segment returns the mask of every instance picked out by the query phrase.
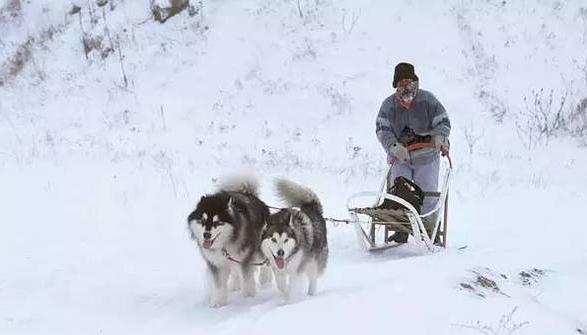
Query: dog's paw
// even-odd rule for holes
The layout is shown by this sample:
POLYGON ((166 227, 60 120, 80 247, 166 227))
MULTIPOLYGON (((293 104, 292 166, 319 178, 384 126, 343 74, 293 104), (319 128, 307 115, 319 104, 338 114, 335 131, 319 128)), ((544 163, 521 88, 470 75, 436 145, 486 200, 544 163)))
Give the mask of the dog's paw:
POLYGON ((212 308, 219 308, 227 305, 227 300, 225 299, 211 299, 209 303, 209 307, 212 308))
POLYGON ((228 299, 227 300, 228 295, 227 295, 225 290, 224 290, 220 292, 216 292, 211 295, 209 301, 209 307, 214 308, 218 308, 227 305, 228 299))
POLYGON ((211 308, 220 308, 226 306, 226 303, 214 302, 216 303, 210 303, 209 306, 211 308))
POLYGON ((307 295, 312 296, 313 296, 316 294, 317 288, 317 283, 315 279, 311 280, 310 280, 308 288, 307 295))
POLYGON ((283 304, 285 305, 290 304, 294 304, 299 302, 303 300, 304 298, 302 294, 292 294, 292 292, 287 292, 289 293, 285 294, 282 295, 283 299, 283 304))

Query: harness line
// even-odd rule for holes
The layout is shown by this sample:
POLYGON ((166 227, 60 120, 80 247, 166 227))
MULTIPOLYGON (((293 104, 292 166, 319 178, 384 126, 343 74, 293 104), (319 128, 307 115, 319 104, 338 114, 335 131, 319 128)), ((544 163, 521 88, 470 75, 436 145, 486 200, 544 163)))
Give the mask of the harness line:
MULTIPOLYGON (((238 260, 231 256, 229 252, 225 249, 222 249, 223 256, 228 260, 238 264, 242 264, 242 262, 238 260)), ((268 259, 266 258, 263 262, 249 263, 249 265, 260 266, 266 265, 268 263, 268 259)))

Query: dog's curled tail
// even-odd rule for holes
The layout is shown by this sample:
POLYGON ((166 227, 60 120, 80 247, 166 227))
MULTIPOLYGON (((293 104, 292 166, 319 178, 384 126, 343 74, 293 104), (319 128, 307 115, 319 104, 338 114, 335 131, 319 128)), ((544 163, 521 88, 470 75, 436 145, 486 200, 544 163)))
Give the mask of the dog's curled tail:
POLYGON ((278 196, 286 202, 288 206, 295 207, 311 206, 315 208, 321 215, 323 211, 321 204, 316 194, 310 189, 288 180, 284 179, 278 179, 275 183, 276 188, 278 196))
POLYGON ((258 192, 259 186, 258 180, 254 177, 250 175, 233 175, 222 179, 219 184, 218 190, 228 192, 239 192, 253 195, 258 196, 258 192))

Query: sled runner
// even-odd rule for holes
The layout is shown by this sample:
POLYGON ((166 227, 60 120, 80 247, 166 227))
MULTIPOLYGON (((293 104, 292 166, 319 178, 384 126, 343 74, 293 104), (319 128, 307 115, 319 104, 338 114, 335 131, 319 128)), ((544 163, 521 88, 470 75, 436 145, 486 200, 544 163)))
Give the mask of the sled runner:
MULTIPOLYGON (((420 213, 414 206, 414 201, 409 201, 392 193, 388 185, 390 167, 383 181, 380 192, 363 192, 352 195, 347 201, 347 209, 354 225, 361 248, 371 251, 384 250, 402 245, 392 240, 393 234, 400 233, 409 234, 414 242, 431 252, 436 251, 441 247, 447 247, 447 224, 448 189, 452 166, 448 153, 442 155, 447 158, 448 163, 439 178, 440 192, 424 192, 420 193, 426 198, 431 197, 438 199, 434 208, 426 213, 420 213), (433 219, 433 225, 432 234, 428 234, 423 223, 423 219, 429 217, 433 219), (357 204, 361 198, 363 204, 371 202, 372 206, 361 207, 357 204), (394 203, 393 209, 383 204, 394 203)), ((432 143, 417 143, 407 147, 410 152, 424 148, 434 148, 432 143)))

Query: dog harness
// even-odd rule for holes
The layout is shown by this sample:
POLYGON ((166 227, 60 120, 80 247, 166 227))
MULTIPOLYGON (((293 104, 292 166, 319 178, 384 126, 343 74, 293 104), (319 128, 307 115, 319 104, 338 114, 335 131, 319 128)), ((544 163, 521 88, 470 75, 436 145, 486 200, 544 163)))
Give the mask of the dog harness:
MULTIPOLYGON (((229 252, 225 249, 222 249, 223 256, 228 260, 238 264, 242 264, 242 262, 238 260, 231 256, 229 252)), ((262 266, 268 264, 268 259, 266 259, 262 262, 250 263, 247 264, 257 266, 262 266)))

